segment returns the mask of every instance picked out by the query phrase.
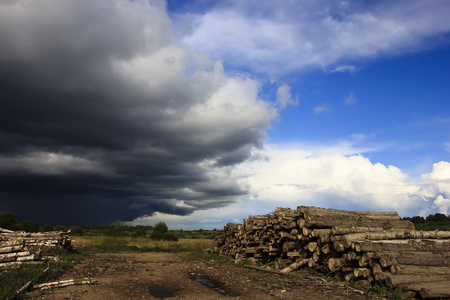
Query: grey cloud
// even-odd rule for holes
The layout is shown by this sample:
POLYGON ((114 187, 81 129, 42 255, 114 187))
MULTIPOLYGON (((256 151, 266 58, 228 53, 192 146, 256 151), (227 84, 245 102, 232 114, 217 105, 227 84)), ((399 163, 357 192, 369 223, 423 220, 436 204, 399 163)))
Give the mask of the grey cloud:
POLYGON ((253 81, 242 78, 227 78, 220 65, 175 44, 164 3, 139 1, 114 1, 44 0, 0 2, 0 108, 0 198, 0 211, 11 210, 20 218, 32 218, 38 221, 69 224, 114 222, 119 219, 126 221, 157 212, 185 215, 197 210, 228 205, 248 192, 228 168, 247 159, 252 148, 261 146, 274 111, 257 99, 253 81))

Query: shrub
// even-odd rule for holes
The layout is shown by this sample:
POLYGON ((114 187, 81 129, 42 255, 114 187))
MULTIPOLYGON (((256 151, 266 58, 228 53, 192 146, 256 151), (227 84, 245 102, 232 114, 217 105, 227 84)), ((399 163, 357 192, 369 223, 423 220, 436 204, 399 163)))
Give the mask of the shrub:
POLYGON ((0 227, 3 228, 11 230, 17 230, 16 222, 16 218, 15 215, 9 212, 5 212, 0 214, 0 227))
POLYGON ((172 233, 166 232, 165 234, 164 232, 162 239, 166 241, 178 241, 178 237, 176 236, 172 233))

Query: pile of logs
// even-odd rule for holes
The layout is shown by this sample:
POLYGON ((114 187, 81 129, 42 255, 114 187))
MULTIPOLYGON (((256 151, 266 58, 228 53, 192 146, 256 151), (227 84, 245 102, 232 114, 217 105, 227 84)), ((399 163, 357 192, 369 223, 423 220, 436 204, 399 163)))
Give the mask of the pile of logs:
POLYGON ((376 282, 402 290, 407 297, 437 298, 450 296, 450 231, 417 231, 411 222, 402 220, 396 212, 368 212, 348 211, 300 206, 295 210, 278 207, 274 213, 258 216, 250 216, 241 224, 228 223, 224 228, 222 234, 214 242, 214 247, 208 251, 243 259, 248 259, 260 264, 274 263, 276 269, 286 273, 303 266, 307 266, 331 275, 338 275, 348 281, 352 280, 359 284, 364 285, 376 282))
POLYGON ((54 260, 59 253, 71 249, 71 241, 68 235, 68 232, 56 232, 34 233, 7 230, 7 229, 0 228, 0 271, 1 271, 10 267, 18 266, 25 262, 31 263, 46 260, 54 260))

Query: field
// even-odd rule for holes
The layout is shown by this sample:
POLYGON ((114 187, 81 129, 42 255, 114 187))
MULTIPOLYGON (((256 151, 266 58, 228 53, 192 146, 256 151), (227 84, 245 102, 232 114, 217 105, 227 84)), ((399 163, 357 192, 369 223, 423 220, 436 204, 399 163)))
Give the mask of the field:
POLYGON ((122 299, 155 299, 149 292, 150 287, 169 287, 177 290, 172 299, 319 299, 351 299, 355 300, 384 299, 379 295, 369 292, 358 291, 338 281, 325 279, 307 271, 295 272, 288 275, 281 275, 245 268, 245 262, 235 263, 232 258, 204 253, 203 249, 212 246, 212 240, 200 239, 182 239, 177 242, 153 241, 143 238, 119 237, 72 237, 73 243, 80 253, 63 255, 63 262, 50 264, 50 273, 40 277, 44 266, 31 266, 13 270, 0 278, 0 299, 6 299, 27 282, 35 278, 34 283, 73 279, 80 280, 87 278, 97 281, 97 285, 75 285, 43 291, 37 290, 28 292, 18 298, 33 299, 52 299, 56 300, 71 299, 107 300, 122 299), (214 284, 213 288, 203 285, 198 278, 207 280, 214 284))
POLYGON ((103 236, 95 237, 90 237, 78 236, 73 238, 73 246, 87 253, 96 252, 120 252, 124 251, 137 252, 149 252, 153 251, 174 252, 184 252, 188 251, 199 252, 204 252, 202 250, 213 246, 213 240, 209 239, 181 239, 177 242, 171 241, 156 241, 146 238, 118 237, 103 236))

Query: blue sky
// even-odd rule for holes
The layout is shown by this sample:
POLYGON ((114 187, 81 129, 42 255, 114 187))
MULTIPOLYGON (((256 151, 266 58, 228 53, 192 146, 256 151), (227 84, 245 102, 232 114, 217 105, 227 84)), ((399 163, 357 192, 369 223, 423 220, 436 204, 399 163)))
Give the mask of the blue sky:
POLYGON ((268 131, 271 143, 284 143, 297 140, 323 143, 349 138, 354 134, 364 136, 362 143, 370 147, 381 147, 377 150, 366 154, 374 162, 393 165, 414 171, 414 167, 426 161, 449 160, 449 153, 445 146, 449 138, 449 125, 448 119, 450 87, 447 82, 450 77, 450 49, 444 46, 438 49, 390 57, 383 57, 360 64, 359 71, 327 73, 318 71, 291 77, 296 79, 291 88, 291 94, 298 95, 299 105, 282 111, 280 121, 274 123, 273 129, 268 131), (329 110, 314 114, 314 108, 323 105, 329 110), (356 100, 348 105, 344 101, 350 97, 356 100))
POLYGON ((290 1, 240 0, 208 1, 46 0, 33 2, 18 0, 0 2, 0 70, 0 105, 2 116, 0 124, 0 211, 12 211, 20 219, 34 219, 41 223, 92 224, 114 223, 117 219, 135 224, 153 224, 163 220, 173 229, 220 228, 228 222, 240 222, 249 215, 270 213, 277 207, 308 205, 351 210, 396 211, 402 216, 450 213, 450 25, 448 1, 290 1), (54 211, 70 211, 66 216, 54 211))

